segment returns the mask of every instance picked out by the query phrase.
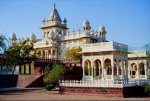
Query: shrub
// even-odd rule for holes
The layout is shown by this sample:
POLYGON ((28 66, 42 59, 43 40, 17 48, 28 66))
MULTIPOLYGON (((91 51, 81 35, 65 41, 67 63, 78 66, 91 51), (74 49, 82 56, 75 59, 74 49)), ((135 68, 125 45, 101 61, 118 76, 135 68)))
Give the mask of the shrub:
POLYGON ((56 87, 55 86, 54 84, 46 84, 45 87, 47 90, 51 90, 56 87))
POLYGON ((149 85, 145 87, 145 93, 149 94, 150 96, 150 85, 149 85))
POLYGON ((64 70, 64 69, 63 65, 54 64, 52 67, 52 70, 48 72, 49 73, 45 75, 43 81, 44 79, 44 83, 47 90, 52 90, 50 89, 49 88, 55 87, 57 84, 59 80, 63 78, 64 70))

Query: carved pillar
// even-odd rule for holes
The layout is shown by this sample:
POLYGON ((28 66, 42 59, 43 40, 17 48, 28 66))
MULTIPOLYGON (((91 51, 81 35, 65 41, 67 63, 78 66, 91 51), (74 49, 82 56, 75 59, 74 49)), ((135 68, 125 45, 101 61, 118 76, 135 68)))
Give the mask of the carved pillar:
POLYGON ((82 62, 83 74, 82 80, 86 79, 85 78, 85 71, 84 67, 85 63, 84 65, 85 62, 82 56, 82 62))
POLYGON ((24 74, 26 74, 26 64, 24 64, 24 74))
POLYGON ((29 74, 31 74, 31 63, 29 63, 29 74))
POLYGON ((125 61, 121 60, 122 64, 122 78, 124 81, 124 62, 125 61))
POLYGON ((105 75, 105 74, 104 71, 105 73, 104 68, 105 68, 104 65, 104 58, 102 62, 101 61, 102 69, 102 79, 104 79, 105 75))
POLYGON ((117 76, 119 76, 119 61, 120 60, 116 59, 116 64, 117 72, 117 76))
POLYGON ((94 76, 94 71, 93 68, 94 70, 93 65, 93 59, 91 62, 91 75, 93 80, 94 76))
POLYGON ((114 60, 112 58, 111 62, 112 74, 111 80, 112 79, 114 79, 114 60))
POLYGON ((53 49, 51 49, 51 59, 53 59, 53 49))
POLYGON ((136 67, 137 65, 136 76, 135 74, 136 77, 134 78, 139 79, 139 69, 140 71, 139 67, 139 63, 137 63, 136 67))
POLYGON ((145 75, 145 79, 147 79, 147 75, 148 71, 147 66, 144 66, 145 75))
POLYGON ((129 75, 128 68, 128 61, 126 59, 126 66, 125 64, 126 68, 126 76, 128 80, 128 73, 129 75))
POLYGON ((22 74, 22 69, 20 64, 19 67, 19 74, 22 74))

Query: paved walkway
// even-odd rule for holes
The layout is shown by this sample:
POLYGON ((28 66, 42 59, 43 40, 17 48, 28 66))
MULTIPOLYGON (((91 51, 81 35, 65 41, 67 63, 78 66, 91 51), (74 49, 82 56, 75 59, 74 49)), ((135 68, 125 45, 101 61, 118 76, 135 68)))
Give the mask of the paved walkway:
POLYGON ((0 89, 0 101, 7 100, 12 100, 10 101, 16 100, 14 101, 19 100, 43 100, 41 101, 46 100, 93 100, 91 101, 96 100, 98 100, 113 101, 111 100, 116 101, 120 101, 118 100, 127 101, 150 101, 150 97, 136 98, 129 98, 113 97, 104 97, 98 96, 94 95, 96 96, 84 95, 61 95, 57 92, 59 91, 46 91, 45 89, 41 88, 29 88, 25 89, 19 88, 8 88, 6 89, 0 89))

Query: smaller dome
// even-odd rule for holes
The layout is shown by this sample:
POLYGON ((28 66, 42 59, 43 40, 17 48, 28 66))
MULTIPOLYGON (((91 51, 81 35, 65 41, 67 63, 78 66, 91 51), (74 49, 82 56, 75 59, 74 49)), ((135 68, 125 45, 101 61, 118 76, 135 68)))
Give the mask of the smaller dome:
POLYGON ((89 29, 90 30, 91 29, 90 22, 86 19, 83 23, 83 28, 85 29, 89 29))
POLYGON ((89 26, 90 24, 90 22, 86 19, 83 23, 83 27, 85 25, 89 26))
POLYGON ((99 28, 99 31, 105 31, 105 28, 102 24, 99 28))
POLYGON ((30 40, 35 41, 36 41, 36 37, 32 32, 31 38, 30 36, 30 40))
POLYGON ((43 19, 42 17, 42 22, 46 22, 44 17, 43 19))
POLYGON ((67 22, 67 19, 65 17, 63 21, 66 25, 67 22))
POLYGON ((17 40, 16 35, 14 32, 11 37, 11 41, 12 40, 16 41, 17 40))

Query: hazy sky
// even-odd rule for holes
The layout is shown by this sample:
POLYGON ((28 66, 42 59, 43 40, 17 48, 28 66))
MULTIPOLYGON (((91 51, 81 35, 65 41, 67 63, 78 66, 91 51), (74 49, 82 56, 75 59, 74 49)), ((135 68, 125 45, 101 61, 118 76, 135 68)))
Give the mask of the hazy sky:
POLYGON ((94 30, 98 30, 100 25, 104 25, 106 29, 107 33, 107 40, 113 41, 129 45, 129 46, 133 46, 138 47, 145 45, 146 43, 150 43, 150 0, 0 0, 0 33, 3 34, 8 37, 14 32, 17 36, 18 37, 27 37, 31 36, 32 31, 37 37, 37 38, 41 38, 42 37, 42 33, 40 29, 41 25, 41 20, 43 17, 47 19, 48 18, 53 7, 54 2, 56 3, 56 7, 61 17, 61 19, 67 18, 68 22, 68 27, 71 29, 76 29, 82 26, 83 21, 87 18, 90 22, 91 26, 94 30))

